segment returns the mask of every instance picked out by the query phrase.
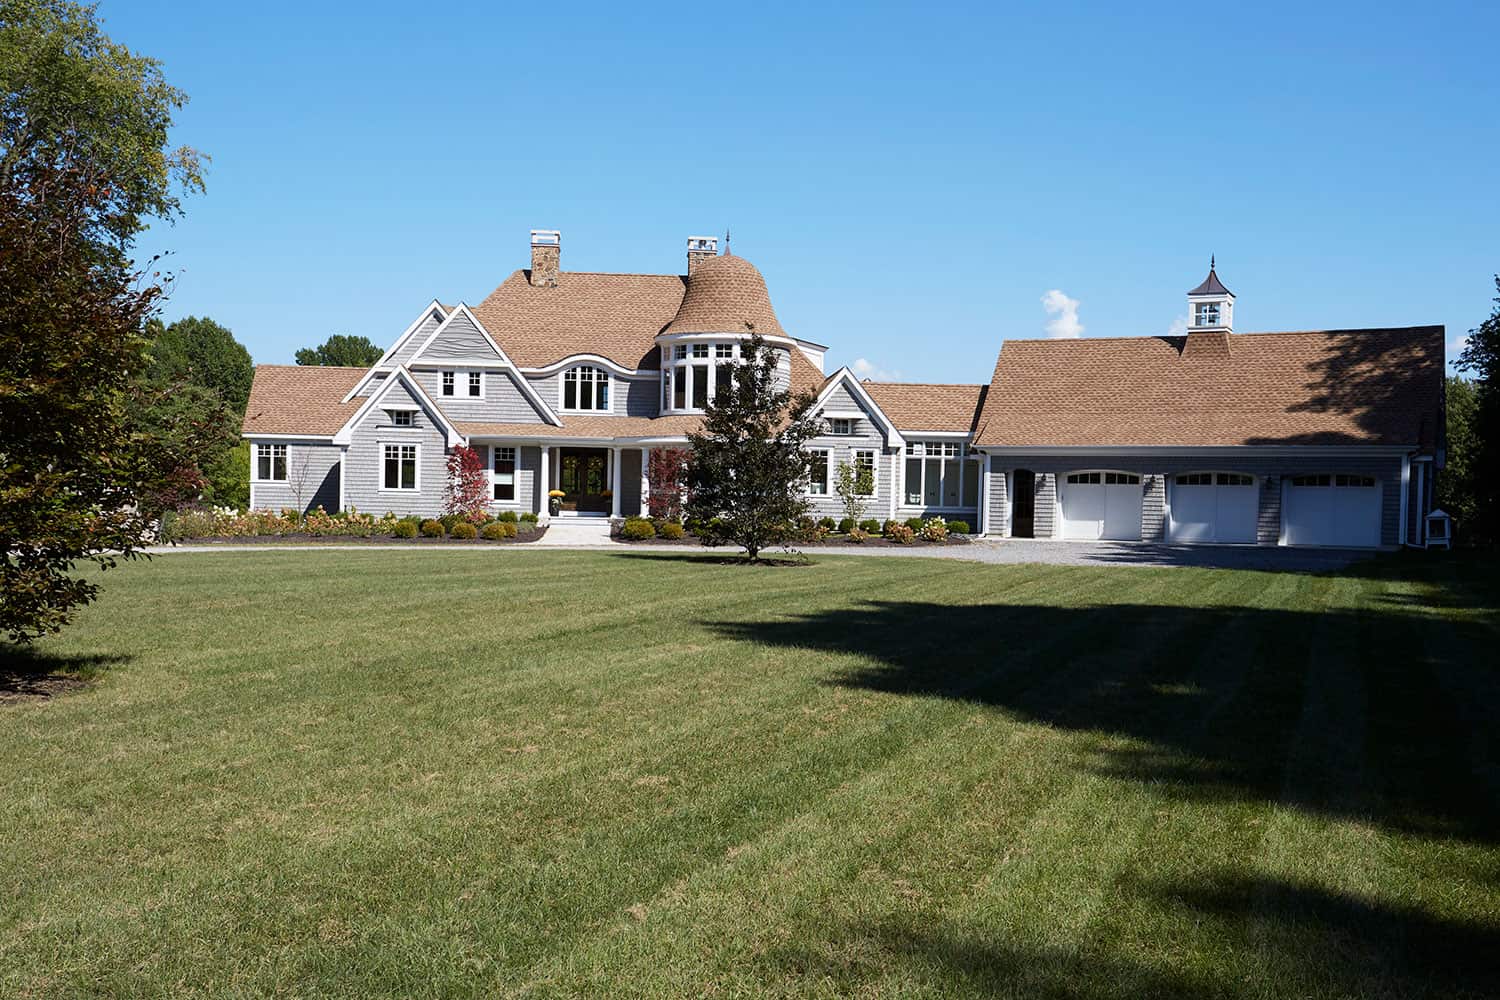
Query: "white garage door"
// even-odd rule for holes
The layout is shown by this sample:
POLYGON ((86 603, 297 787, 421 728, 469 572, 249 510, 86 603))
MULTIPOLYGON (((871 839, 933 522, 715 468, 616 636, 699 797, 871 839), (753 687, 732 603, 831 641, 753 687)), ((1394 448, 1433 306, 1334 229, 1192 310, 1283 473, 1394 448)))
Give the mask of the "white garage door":
POLYGON ((1374 547, 1380 544, 1381 512, 1381 490, 1376 479, 1368 476, 1337 474, 1317 474, 1288 477, 1284 500, 1285 543, 1289 545, 1316 545, 1342 547, 1374 547))
POLYGON ((1236 473, 1198 472, 1173 476, 1170 503, 1170 539, 1175 542, 1200 543, 1253 543, 1257 541, 1258 490, 1253 476, 1236 473))
POLYGON ((1069 539, 1092 540, 1096 539, 1139 540, 1141 535, 1141 492, 1140 477, 1134 474, 1096 471, 1071 473, 1062 478, 1059 501, 1063 523, 1063 537, 1069 539))

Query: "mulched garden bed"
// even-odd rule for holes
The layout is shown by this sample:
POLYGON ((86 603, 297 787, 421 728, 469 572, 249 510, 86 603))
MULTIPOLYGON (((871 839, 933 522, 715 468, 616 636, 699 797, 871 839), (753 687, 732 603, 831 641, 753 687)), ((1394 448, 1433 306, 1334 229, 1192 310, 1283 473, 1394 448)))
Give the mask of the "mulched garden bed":
MULTIPOLYGON (((844 547, 857 548, 890 547, 906 549, 928 547, 938 547, 971 544, 969 536, 951 536, 944 542, 933 542, 920 539, 904 544, 889 541, 879 536, 872 536, 862 543, 852 542, 844 535, 831 535, 820 542, 792 542, 790 548, 804 548, 844 547)), ((687 535, 680 539, 655 538, 639 540, 624 539, 615 534, 614 540, 625 544, 643 546, 681 547, 686 546, 707 548, 695 536, 687 535)), ((771 546, 779 550, 782 546, 771 546)))
POLYGON ((183 539, 173 544, 184 545, 325 544, 369 545, 384 546, 462 545, 477 546, 503 546, 535 542, 545 534, 547 529, 543 526, 533 531, 521 533, 515 538, 499 539, 458 539, 450 537, 432 538, 424 536, 408 539, 385 536, 360 537, 356 536, 297 534, 255 536, 223 536, 183 539))

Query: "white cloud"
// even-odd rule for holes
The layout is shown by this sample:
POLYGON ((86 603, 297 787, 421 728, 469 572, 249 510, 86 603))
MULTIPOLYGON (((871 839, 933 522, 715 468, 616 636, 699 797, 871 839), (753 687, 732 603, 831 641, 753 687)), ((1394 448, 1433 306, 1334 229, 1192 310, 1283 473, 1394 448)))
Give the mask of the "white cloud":
POLYGON ((1045 325, 1047 336, 1054 339, 1068 339, 1080 337, 1086 328, 1078 319, 1079 300, 1071 298, 1059 289, 1051 289, 1040 300, 1048 314, 1053 317, 1045 325))
POLYGON ((1468 344, 1470 338, 1466 335, 1460 335, 1451 340, 1447 346, 1448 352, 1451 358, 1456 358, 1464 349, 1468 344))
POLYGON ((1184 336, 1187 332, 1188 317, 1184 314, 1175 318, 1170 325, 1166 335, 1169 336, 1184 336))
POLYGON ((900 380, 901 372, 881 368, 865 358, 861 357, 854 360, 849 367, 860 380, 888 381, 900 380))

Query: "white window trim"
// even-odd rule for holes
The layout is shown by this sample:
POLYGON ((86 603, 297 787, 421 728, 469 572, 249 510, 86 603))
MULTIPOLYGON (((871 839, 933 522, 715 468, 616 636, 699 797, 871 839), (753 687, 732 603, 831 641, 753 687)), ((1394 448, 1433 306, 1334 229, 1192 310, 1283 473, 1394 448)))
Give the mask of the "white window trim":
POLYGON ((459 371, 454 369, 447 369, 439 372, 438 385, 438 393, 440 398, 458 398, 457 392, 459 371), (447 376, 453 376, 453 392, 451 395, 445 392, 447 376))
POLYGON ((592 363, 580 363, 568 367, 558 372, 557 401, 557 412, 562 413, 612 415, 615 411, 616 387, 614 383, 615 379, 612 372, 600 365, 592 363), (568 374, 582 368, 589 368, 595 371, 594 381, 589 384, 596 387, 599 375, 603 375, 608 387, 607 394, 608 406, 603 409, 586 409, 575 407, 571 408, 565 407, 565 384, 568 374))
POLYGON ((895 453, 900 473, 897 496, 901 508, 945 513, 978 510, 982 498, 978 494, 974 505, 961 504, 971 470, 978 478, 976 482, 982 492, 984 465, 977 451, 966 447, 966 443, 953 438, 937 439, 912 437, 906 440, 900 450, 895 453), (930 505, 925 502, 925 483, 926 463, 929 458, 937 458, 941 461, 957 460, 960 467, 959 492, 960 503, 956 505, 942 503, 930 505), (921 459, 922 476, 919 488, 924 499, 914 502, 908 500, 906 467, 908 459, 921 459), (957 445, 959 450, 956 456, 926 454, 926 445, 930 444, 957 445), (909 454, 907 448, 911 446, 922 446, 922 455, 909 454), (974 464, 974 470, 968 468, 970 463, 974 464))
POLYGON ((807 496, 822 497, 833 496, 833 451, 829 448, 810 448, 806 450, 810 456, 821 454, 824 459, 823 493, 815 492, 812 487, 814 481, 810 475, 805 491, 807 496))
POLYGON ((867 494, 858 494, 865 497, 874 498, 878 495, 880 481, 879 466, 879 449, 873 448, 851 448, 849 460, 850 465, 857 469, 858 465, 857 460, 859 453, 863 452, 872 455, 872 463, 870 468, 871 476, 871 491, 867 494))
POLYGON ((486 398, 487 391, 485 374, 483 370, 464 369, 465 379, 464 384, 465 392, 462 397, 454 396, 455 399, 460 398, 468 400, 482 400, 486 398), (480 393, 476 395, 469 391, 473 379, 477 374, 480 393))
POLYGON ((421 493, 421 461, 422 447, 421 443, 403 442, 379 442, 380 452, 379 492, 389 494, 412 495, 421 493), (391 447, 401 448, 406 447, 414 448, 414 487, 410 488, 394 487, 386 487, 385 482, 385 467, 386 457, 385 450, 391 447))
POLYGON ((415 423, 417 408, 407 407, 394 407, 385 409, 390 418, 390 426, 395 429, 402 430, 419 429, 415 423), (412 422, 408 424, 401 424, 397 422, 397 414, 409 414, 412 422))
POLYGON ((291 463, 291 452, 288 444, 257 442, 252 456, 251 469, 251 483, 288 483, 291 463), (273 477, 268 479, 259 477, 259 461, 261 448, 272 448, 272 467, 273 477), (279 447, 283 452, 283 466, 288 475, 279 479, 274 478, 275 460, 275 450, 279 447))
POLYGON ((853 436, 856 432, 855 419, 847 416, 824 416, 827 427, 826 433, 830 436, 845 437, 853 436), (834 426, 836 422, 845 424, 845 430, 837 430, 834 426))
MULTIPOLYGON (((680 371, 696 366, 707 367, 707 386, 706 401, 711 401, 718 392, 718 372, 721 367, 742 362, 741 341, 709 340, 662 345, 663 357, 661 364, 662 413, 683 414, 700 414, 706 412, 706 407, 693 406, 693 395, 690 384, 684 395, 684 405, 678 408, 675 404, 675 394, 677 375, 671 373, 675 369, 680 371), (692 357, 694 343, 701 343, 708 348, 707 357, 692 357), (730 357, 718 357, 718 347, 722 345, 728 345, 731 349, 730 357), (676 358, 676 349, 679 345, 685 348, 687 356, 683 358, 676 358), (672 384, 671 391, 668 391, 669 378, 672 384)), ((615 397, 611 391, 611 406, 615 397)))
POLYGON ((490 484, 489 505, 500 506, 521 505, 521 458, 522 450, 519 445, 489 445, 488 465, 490 484), (501 484, 497 477, 501 474, 495 472, 496 452, 508 448, 514 452, 514 467, 511 484, 514 490, 514 496, 508 500, 494 498, 494 486, 501 484))

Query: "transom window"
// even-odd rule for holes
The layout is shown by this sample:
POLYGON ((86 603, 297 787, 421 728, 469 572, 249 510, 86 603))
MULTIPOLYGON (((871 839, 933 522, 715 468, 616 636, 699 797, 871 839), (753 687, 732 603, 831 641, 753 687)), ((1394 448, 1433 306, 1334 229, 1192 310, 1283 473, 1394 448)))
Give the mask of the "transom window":
POLYGON ((1071 473, 1066 476, 1066 483, 1074 485, 1096 484, 1115 485, 1139 485, 1141 476, 1134 474, 1115 472, 1089 472, 1071 473))
POLYGON ((1246 474, 1222 473, 1216 473, 1216 484, 1222 486, 1251 486, 1254 482, 1254 477, 1246 474))
POLYGON ((516 452, 515 447, 492 447, 492 467, 493 499, 501 501, 514 501, 515 495, 516 452))
POLYGON ((468 395, 471 397, 482 397, 483 391, 483 372, 472 371, 468 373, 468 395))
POLYGON ((980 462, 971 455, 966 444, 955 441, 908 441, 906 447, 904 496, 907 505, 954 509, 977 506, 981 472, 980 462))
POLYGON ((1367 488, 1376 486, 1374 477, 1368 476, 1339 474, 1335 476, 1335 485, 1339 487, 1352 487, 1367 488))
POLYGON ((402 427, 410 427, 414 426, 414 411, 408 410, 391 410, 390 412, 393 426, 402 427))
POLYGON ((824 449, 810 451, 810 466, 808 492, 815 495, 827 495, 829 491, 829 451, 824 449))
POLYGON ((1291 486, 1306 488, 1311 487, 1373 488, 1376 484, 1375 478, 1370 476, 1347 474, 1312 474, 1290 477, 1291 486))
POLYGON ((610 377, 607 371, 591 366, 576 366, 564 372, 562 405, 565 410, 602 411, 610 410, 610 377))
POLYGON ((455 388, 456 372, 450 371, 445 371, 441 373, 441 394, 444 396, 451 396, 455 395, 455 388))
POLYGON ((261 481, 285 481, 287 477, 287 446, 283 444, 257 444, 257 479, 261 481))
POLYGON ((386 444, 383 448, 383 490, 417 491, 418 486, 417 471, 418 445, 386 444))
POLYGON ((714 345, 714 355, 716 359, 728 359, 734 357, 734 345, 726 343, 719 343, 714 345))
POLYGON ((853 420, 850 418, 831 418, 827 420, 828 428, 828 433, 832 435, 849 435, 853 433, 853 420))
POLYGON ((1213 484, 1213 473, 1188 473, 1176 475, 1174 482, 1179 486, 1207 486, 1213 484))
POLYGON ((868 473, 868 487, 857 491, 861 495, 873 495, 876 491, 876 453, 872 450, 857 450, 853 453, 855 469, 868 473))
POLYGON ((1220 321, 1220 307, 1218 303, 1197 303, 1195 307, 1195 326, 1218 326, 1220 321))

